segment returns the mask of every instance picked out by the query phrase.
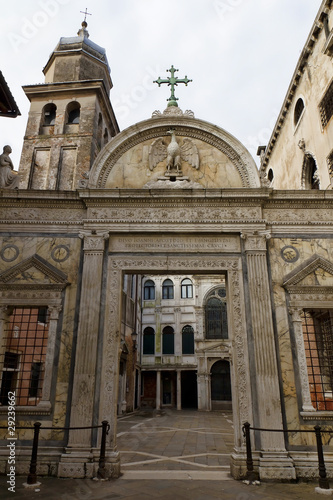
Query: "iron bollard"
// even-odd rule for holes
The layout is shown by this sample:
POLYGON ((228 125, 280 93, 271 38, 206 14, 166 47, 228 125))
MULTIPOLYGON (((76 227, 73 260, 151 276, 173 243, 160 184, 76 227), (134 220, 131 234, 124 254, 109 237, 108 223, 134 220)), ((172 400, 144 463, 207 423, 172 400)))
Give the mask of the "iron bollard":
POLYGON ((34 430, 33 445, 30 465, 29 472, 27 479, 27 484, 31 485, 37 483, 37 476, 36 472, 37 468, 37 460, 38 446, 39 434, 40 428, 42 424, 40 422, 36 422, 35 424, 34 422, 34 430))
POLYGON ((326 473, 326 469, 324 459, 323 448, 321 434, 321 427, 318 425, 314 426, 317 443, 318 460, 319 464, 319 487, 323 489, 330 489, 329 482, 326 473))
POLYGON ((257 476, 254 470, 251 446, 250 431, 250 423, 246 422, 243 426, 243 433, 245 437, 246 443, 246 451, 247 457, 246 461, 247 469, 246 479, 252 482, 256 480, 257 476))
POLYGON ((105 459, 106 443, 106 436, 108 433, 110 427, 108 421, 103 420, 105 421, 102 421, 102 432, 101 445, 99 463, 99 467, 97 473, 98 480, 99 479, 106 479, 105 459))

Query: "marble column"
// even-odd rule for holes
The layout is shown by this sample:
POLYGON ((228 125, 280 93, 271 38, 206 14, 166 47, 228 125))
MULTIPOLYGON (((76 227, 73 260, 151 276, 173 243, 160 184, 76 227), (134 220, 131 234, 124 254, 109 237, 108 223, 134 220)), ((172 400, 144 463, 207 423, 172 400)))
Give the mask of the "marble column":
POLYGON ((181 400, 181 370, 177 370, 177 410, 181 410, 182 409, 181 400))
POLYGON ((304 342, 303 329, 301 316, 302 312, 302 309, 296 308, 290 308, 289 311, 292 317, 293 326, 296 344, 298 366, 299 372, 301 390, 302 400, 302 411, 307 412, 315 412, 316 410, 312 405, 310 392, 309 381, 306 357, 304 342))
POLYGON ((207 407, 206 405, 207 410, 212 411, 212 407, 211 388, 211 375, 212 374, 208 373, 206 374, 205 375, 205 381, 206 391, 206 395, 207 407))
POLYGON ((2 372, 3 368, 5 354, 7 341, 3 341, 6 339, 6 335, 9 330, 10 316, 13 310, 12 306, 11 308, 7 306, 0 306, 0 373, 2 372))
MULTIPOLYGON (((101 233, 85 232, 80 235, 84 242, 84 254, 78 330, 73 387, 73 391, 70 422, 71 427, 93 426, 96 363, 98 343, 100 311, 102 272, 105 241, 108 237, 108 233, 101 233)), ((69 432, 69 447, 86 448, 91 447, 91 437, 92 431, 88 429, 69 432)))
POLYGON ((62 306, 52 306, 48 307, 49 317, 48 337, 47 344, 47 350, 44 364, 45 368, 43 385, 42 392, 42 396, 40 401, 37 408, 44 409, 50 409, 51 407, 50 397, 51 393, 52 372, 53 370, 54 358, 56 343, 56 335, 59 316, 62 309, 62 306))
MULTIPOLYGON (((256 427, 268 429, 283 429, 282 411, 280 395, 279 378, 276 348, 273 329, 271 295, 268 276, 266 240, 270 237, 268 232, 263 231, 244 233, 242 237, 245 241, 245 250, 247 261, 249 297, 253 338, 255 365, 251 374, 255 379, 256 386, 258 421, 256 427)), ((278 474, 285 478, 292 478, 296 475, 285 448, 284 434, 280 432, 260 432, 261 447, 260 472, 261 477, 267 479, 279 469, 278 474)))
POLYGON ((158 411, 161 407, 161 373, 162 372, 158 371, 156 373, 156 408, 158 411))

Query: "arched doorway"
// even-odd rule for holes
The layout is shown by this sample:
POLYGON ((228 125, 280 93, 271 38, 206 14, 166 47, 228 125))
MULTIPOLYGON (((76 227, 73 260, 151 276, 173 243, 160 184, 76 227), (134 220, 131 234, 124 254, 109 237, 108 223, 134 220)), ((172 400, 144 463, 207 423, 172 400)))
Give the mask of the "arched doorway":
POLYGON ((230 363, 226 360, 220 360, 213 365, 211 369, 211 396, 212 410, 222 409, 231 410, 232 408, 231 382, 230 373, 230 363))

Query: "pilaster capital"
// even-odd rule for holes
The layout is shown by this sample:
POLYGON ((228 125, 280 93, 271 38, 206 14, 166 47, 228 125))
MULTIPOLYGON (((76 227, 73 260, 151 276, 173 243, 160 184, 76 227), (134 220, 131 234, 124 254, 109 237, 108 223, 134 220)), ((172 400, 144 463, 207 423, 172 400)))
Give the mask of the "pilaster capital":
POLYGON ((50 316, 50 320, 58 320, 60 312, 62 311, 62 306, 49 306, 48 309, 50 316))
POLYGON ((303 311, 301 308, 297 307, 289 307, 289 314, 291 315, 293 323, 294 322, 302 322, 301 315, 303 311))
POLYGON ((266 251, 266 243, 271 237, 271 232, 267 230, 263 230, 259 231, 243 231, 241 234, 241 239, 243 239, 245 243, 245 251, 266 251))
POLYGON ((12 308, 6 305, 2 305, 0 308, 0 320, 4 321, 5 320, 9 318, 12 308))
POLYGON ((84 240, 84 251, 93 252, 104 252, 104 243, 109 237, 109 232, 105 232, 100 231, 100 232, 92 230, 93 231, 83 231, 79 233, 79 237, 84 240))

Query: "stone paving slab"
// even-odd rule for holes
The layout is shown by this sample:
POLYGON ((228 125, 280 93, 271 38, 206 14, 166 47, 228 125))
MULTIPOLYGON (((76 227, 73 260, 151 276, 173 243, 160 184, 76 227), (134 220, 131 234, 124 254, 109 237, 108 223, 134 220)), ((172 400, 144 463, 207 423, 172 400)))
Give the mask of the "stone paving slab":
POLYGON ((206 479, 198 480, 188 479, 173 479, 156 476, 144 479, 127 479, 126 474, 119 479, 103 482, 96 482, 92 480, 45 478, 41 478, 41 484, 36 491, 32 489, 24 489, 22 485, 26 478, 16 477, 16 493, 7 492, 6 477, 0 477, 0 496, 2 500, 14 499, 19 500, 133 500, 212 500, 216 499, 227 500, 312 500, 330 498, 315 493, 316 484, 309 484, 301 483, 297 484, 263 483, 258 486, 249 486, 230 478, 219 480, 210 478, 208 473, 206 479))
POLYGON ((168 500, 313 500, 327 497, 317 494, 314 489, 319 485, 301 483, 295 484, 265 483, 255 486, 233 480, 230 475, 229 459, 233 446, 232 417, 230 413, 224 412, 168 411, 163 414, 149 413, 130 415, 120 418, 118 426, 118 448, 121 454, 123 475, 119 479, 102 482, 85 479, 61 479, 46 477, 37 477, 41 484, 38 488, 26 489, 22 486, 27 477, 16 477, 16 493, 8 492, 7 477, 0 476, 0 498, 4 500, 10 499, 23 500, 168 500))
POLYGON ((199 469, 220 470, 225 466, 229 466, 233 443, 232 412, 209 412, 166 410, 161 413, 153 412, 142 412, 135 415, 120 418, 118 422, 118 446, 121 456, 122 471, 126 471, 131 469, 156 470, 166 469, 170 470, 187 469, 192 470, 199 469))

